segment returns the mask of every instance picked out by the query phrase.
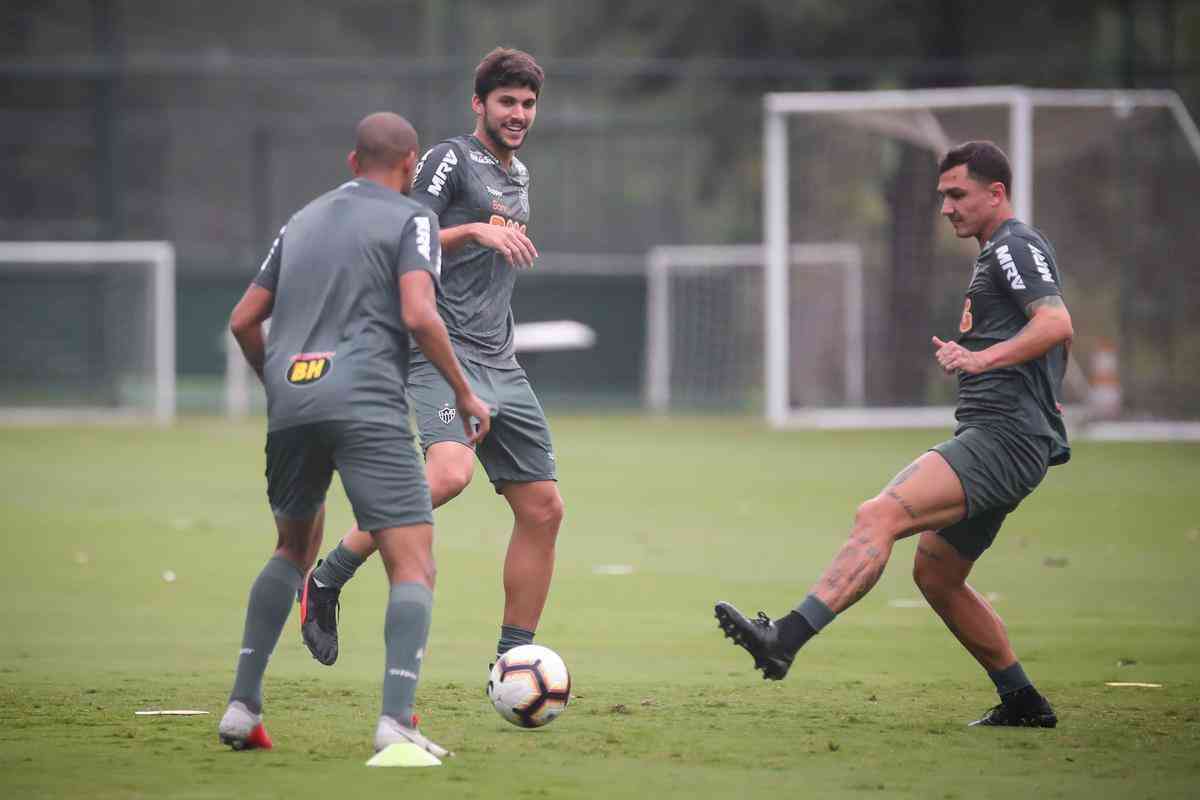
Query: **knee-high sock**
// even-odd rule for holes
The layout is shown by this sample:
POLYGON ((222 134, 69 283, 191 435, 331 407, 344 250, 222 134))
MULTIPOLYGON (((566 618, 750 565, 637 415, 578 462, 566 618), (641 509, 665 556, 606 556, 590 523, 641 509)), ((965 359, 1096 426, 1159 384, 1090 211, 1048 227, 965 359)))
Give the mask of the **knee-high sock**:
POLYGON ((253 713, 261 713, 263 676, 270 656, 277 643, 303 580, 303 575, 295 565, 280 556, 273 556, 266 564, 252 585, 249 596, 242 642, 233 689, 229 701, 237 700, 243 702, 253 713))
POLYGON ((340 588, 352 578, 358 568, 364 563, 364 559, 340 543, 332 550, 314 572, 313 576, 320 586, 340 588))
POLYGON ((429 588, 418 582, 397 583, 391 587, 385 622, 386 663, 384 676, 382 713, 394 718, 404 725, 410 725, 417 683, 431 622, 432 594, 429 588))

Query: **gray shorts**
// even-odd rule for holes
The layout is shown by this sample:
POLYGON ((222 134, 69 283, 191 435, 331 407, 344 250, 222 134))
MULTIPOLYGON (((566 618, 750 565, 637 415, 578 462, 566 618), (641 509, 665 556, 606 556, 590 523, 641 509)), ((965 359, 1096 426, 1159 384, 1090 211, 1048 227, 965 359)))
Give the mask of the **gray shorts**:
POLYGON ((431 498, 420 457, 415 448, 412 434, 405 428, 375 423, 340 421, 325 421, 268 432, 265 450, 269 501, 275 516, 290 519, 307 519, 313 517, 324 502, 333 471, 337 469, 360 530, 373 532, 387 528, 432 523, 431 498))
POLYGON ((932 448, 946 460, 959 478, 966 498, 966 518, 938 532, 966 558, 975 561, 992 544, 1006 516, 1041 483, 1049 467, 1050 441, 1042 437, 1028 436, 995 428, 965 427, 958 430, 953 438, 932 448))
MULTIPOLYGON (((557 480, 555 457, 545 414, 522 368, 500 369, 461 359, 461 364, 473 390, 492 410, 491 431, 478 446, 476 454, 498 493, 505 483, 557 480)), ((408 399, 416 419, 422 448, 426 450, 436 442, 453 441, 469 446, 461 421, 456 417, 454 392, 433 365, 426 361, 412 363, 408 381, 408 399)))

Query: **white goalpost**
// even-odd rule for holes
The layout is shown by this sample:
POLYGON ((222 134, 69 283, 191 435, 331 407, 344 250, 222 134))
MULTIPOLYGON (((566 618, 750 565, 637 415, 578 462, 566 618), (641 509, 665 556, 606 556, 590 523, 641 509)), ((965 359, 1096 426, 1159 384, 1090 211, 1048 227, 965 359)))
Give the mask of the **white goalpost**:
MULTIPOLYGON (((772 347, 773 331, 763 325, 763 301, 775 290, 764 282, 765 252, 761 245, 656 246, 647 255, 647 300, 644 405, 658 414, 679 406, 703 407, 716 399, 731 398, 734 404, 761 395, 762 351, 772 347)), ((832 312, 820 327, 829 335, 825 350, 838 363, 823 372, 840 384, 838 401, 853 408, 862 404, 865 394, 865 353, 862 252, 856 245, 845 243, 793 243, 786 251, 785 271, 792 271, 811 290, 822 294, 814 299, 832 312)), ((791 362, 766 362, 768 380, 787 387, 792 375, 791 362)), ((784 336, 792 335, 792 326, 785 322, 784 336)))
POLYGON ((3 296, 2 329, 10 350, 2 357, 4 380, 0 395, 0 421, 23 423, 87 422, 150 419, 163 426, 171 423, 176 413, 175 324, 175 251, 168 241, 104 241, 100 242, 0 242, 0 292, 3 296))
MULTIPOLYGON (((1059 248, 1070 287, 1095 286, 1122 268, 1119 255, 1087 247, 1097 232, 1084 212, 1098 215, 1096 208, 1077 209, 1072 202, 1099 202, 1072 196, 1059 177, 1065 163, 1078 164, 1075 175, 1108 187, 1134 169, 1157 169, 1156 177, 1172 170, 1147 161, 1169 151, 1175 164, 1186 163, 1188 185, 1200 190, 1200 132, 1177 94, 1171 91, 1043 90, 1015 86, 918 90, 774 93, 765 95, 763 183, 765 344, 763 409, 771 426, 918 426, 954 424, 949 405, 905 405, 872 396, 869 408, 829 408, 817 413, 797 405, 788 376, 798 366, 792 331, 796 314, 803 311, 792 289, 795 241, 822 235, 859 244, 868 255, 865 271, 868 281, 890 275, 891 260, 905 256, 889 252, 883 242, 897 235, 881 219, 878 209, 893 201, 885 192, 894 189, 900 148, 927 150, 931 167, 953 145, 969 139, 993 139, 1006 149, 1013 167, 1012 195, 1016 216, 1044 228, 1043 218, 1053 222, 1051 237, 1059 248), (859 196, 835 198, 840 214, 823 210, 821 192, 848 194, 843 185, 853 181, 859 196), (1053 190, 1035 199, 1035 187, 1043 171, 1053 175, 1053 190), (793 184, 806 188, 803 208, 793 207, 793 184), (1134 149, 1140 160, 1122 157, 1134 149), (837 174, 834 163, 851 175, 837 174)), ((1087 309, 1087 316, 1100 317, 1119 333, 1129 314, 1112 308, 1087 309)), ((942 239, 928 247, 948 263, 955 244, 936 227, 929 228, 942 239)), ((650 392, 651 406, 663 405, 661 375, 650 392)), ((1118 289, 1085 301, 1120 303, 1118 289)), ((915 184, 906 196, 935 191, 915 184)))

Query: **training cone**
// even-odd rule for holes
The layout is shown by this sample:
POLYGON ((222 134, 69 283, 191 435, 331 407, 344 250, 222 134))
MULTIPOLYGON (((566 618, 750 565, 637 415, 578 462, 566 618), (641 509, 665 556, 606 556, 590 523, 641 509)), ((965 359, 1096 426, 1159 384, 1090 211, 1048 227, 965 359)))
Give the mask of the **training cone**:
POLYGON ((393 743, 375 754, 365 765, 375 767, 422 767, 439 766, 442 762, 435 756, 416 745, 408 742, 393 743))

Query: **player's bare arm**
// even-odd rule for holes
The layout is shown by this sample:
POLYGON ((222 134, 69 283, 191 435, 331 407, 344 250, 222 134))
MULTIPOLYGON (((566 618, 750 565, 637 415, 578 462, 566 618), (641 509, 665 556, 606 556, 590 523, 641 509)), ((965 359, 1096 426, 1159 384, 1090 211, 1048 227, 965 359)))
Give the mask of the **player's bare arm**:
POLYGON ((400 279, 401 311, 405 325, 423 353, 445 378, 455 392, 457 410, 469 440, 474 444, 483 439, 489 431, 491 415, 487 405, 472 392, 451 345, 444 323, 437 311, 433 280, 423 269, 403 273, 400 279), (478 422, 476 429, 472 430, 472 417, 478 422))
POLYGON ((946 342, 935 336, 931 340, 937 350, 935 355, 940 366, 949 374, 961 370, 971 375, 1027 362, 1043 355, 1057 345, 1069 343, 1073 336, 1071 317, 1060 295, 1052 295, 1033 300, 1024 307, 1029 320, 1016 336, 979 351, 971 351, 956 342, 946 342))
POLYGON ((467 223, 467 224, 440 229, 439 242, 444 253, 453 252, 470 242, 498 251, 503 255, 510 266, 521 268, 530 268, 539 254, 529 237, 516 228, 485 223, 467 223))
POLYGON ((274 293, 256 284, 252 284, 235 307, 230 317, 230 330, 237 341, 247 361, 261 380, 263 376, 263 368, 265 360, 265 343, 262 325, 271 315, 274 302, 274 293))

